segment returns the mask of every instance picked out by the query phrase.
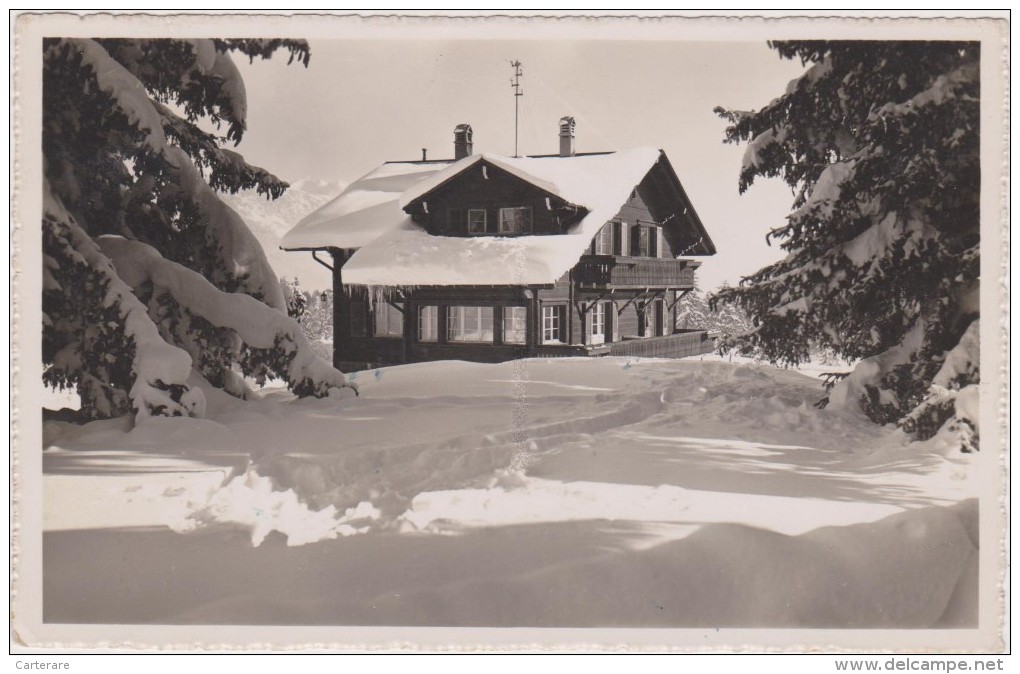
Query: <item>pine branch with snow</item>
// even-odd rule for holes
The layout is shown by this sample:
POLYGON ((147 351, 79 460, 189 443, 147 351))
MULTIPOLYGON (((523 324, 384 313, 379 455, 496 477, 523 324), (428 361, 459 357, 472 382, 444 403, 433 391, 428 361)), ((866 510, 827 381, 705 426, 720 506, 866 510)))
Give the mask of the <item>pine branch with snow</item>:
MULTIPOLYGON (((952 414, 967 414, 958 404, 951 413, 947 397, 933 416, 916 411, 937 393, 939 371, 977 320, 979 287, 979 46, 972 42, 771 42, 782 58, 798 58, 809 68, 776 99, 757 112, 716 110, 728 122, 726 142, 748 142, 738 184, 742 193, 759 177, 780 177, 794 190, 793 212, 768 235, 787 252, 786 258, 745 278, 739 287, 720 290, 711 302, 741 306, 752 318, 755 328, 740 339, 774 362, 795 364, 806 359, 813 343, 845 359, 862 359, 853 372, 833 384, 828 403, 861 409, 877 423, 897 422, 920 438, 930 437, 952 414)), ((976 343, 967 353, 973 360, 946 389, 959 392, 978 382, 976 343)))
POLYGON ((751 330, 752 326, 750 319, 739 307, 731 305, 722 305, 710 306, 708 295, 695 286, 695 289, 681 299, 677 304, 676 327, 680 329, 705 329, 719 332, 723 341, 730 340, 751 330))
POLYGON ((43 359, 48 365, 43 374, 44 383, 61 388, 75 386, 82 399, 90 402, 82 408, 88 418, 116 416, 134 410, 139 417, 201 415, 204 410, 204 398, 200 390, 189 390, 186 384, 192 365, 191 356, 163 339, 144 306, 118 274, 112 262, 64 209, 44 181, 43 359))
POLYGON ((246 393, 243 377, 283 376, 298 395, 326 396, 331 389, 346 387, 342 375, 313 354, 298 325, 287 317, 284 292, 259 242, 242 219, 217 194, 250 189, 272 200, 282 195, 288 184, 221 145, 241 142, 246 125, 247 106, 244 85, 230 52, 267 59, 280 48, 307 66, 308 45, 291 40, 72 39, 44 40, 43 140, 46 205, 43 217, 46 290, 44 294, 44 377, 48 382, 77 388, 87 417, 115 416, 133 410, 138 417, 154 414, 201 414, 202 406, 185 382, 193 368, 213 383, 238 396, 246 393), (201 120, 226 131, 223 137, 198 127, 201 120))

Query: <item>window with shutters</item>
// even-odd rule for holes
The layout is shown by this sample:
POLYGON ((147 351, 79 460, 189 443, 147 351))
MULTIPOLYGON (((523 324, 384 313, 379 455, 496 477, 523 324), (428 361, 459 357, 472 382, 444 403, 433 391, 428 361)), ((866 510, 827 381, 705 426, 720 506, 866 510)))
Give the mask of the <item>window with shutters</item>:
POLYGON ((566 305, 547 305, 542 307, 542 331, 543 343, 548 344, 560 344, 565 343, 565 323, 566 305))
POLYGON ((642 321, 641 326, 643 330, 640 336, 647 337, 668 334, 666 330, 665 309, 663 300, 660 299, 644 303, 642 321))
POLYGON ((591 337, 590 344, 604 344, 606 339, 606 305, 602 302, 597 302, 590 310, 591 337))
POLYGON ((657 257, 658 241, 658 227, 643 224, 634 226, 631 231, 631 238, 630 255, 641 257, 657 257))
POLYGON ((613 243, 614 223, 606 223, 599 232, 594 241, 593 253, 597 255, 612 255, 614 252, 613 243))

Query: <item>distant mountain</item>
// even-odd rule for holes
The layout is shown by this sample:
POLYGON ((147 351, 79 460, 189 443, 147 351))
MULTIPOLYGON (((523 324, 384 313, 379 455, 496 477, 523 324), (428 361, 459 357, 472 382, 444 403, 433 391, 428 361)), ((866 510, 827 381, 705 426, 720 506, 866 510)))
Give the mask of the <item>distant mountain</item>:
POLYGON ((336 196, 346 187, 348 183, 342 180, 334 181, 312 178, 305 178, 292 183, 289 191, 291 190, 303 193, 323 195, 329 198, 336 196))
POLYGON ((342 181, 327 181, 316 179, 303 179, 293 183, 283 196, 275 200, 268 200, 253 191, 246 191, 235 194, 220 194, 221 199, 239 214, 259 240, 277 276, 289 278, 298 278, 303 288, 310 290, 326 290, 332 285, 329 272, 313 260, 310 252, 286 252, 279 249, 281 237, 304 217, 338 195, 347 185, 342 181))

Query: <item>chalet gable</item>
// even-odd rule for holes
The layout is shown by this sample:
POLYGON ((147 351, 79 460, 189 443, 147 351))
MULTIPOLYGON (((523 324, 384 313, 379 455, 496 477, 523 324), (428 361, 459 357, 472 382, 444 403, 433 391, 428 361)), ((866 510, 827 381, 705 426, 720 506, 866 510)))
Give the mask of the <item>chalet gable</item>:
POLYGON ((434 178, 434 186, 428 186, 409 199, 405 194, 403 211, 430 234, 444 236, 506 236, 562 234, 589 213, 583 205, 571 203, 558 194, 556 186, 526 174, 512 166, 481 154, 457 163, 434 178))
POLYGON ((651 218, 651 223, 661 227, 662 233, 674 255, 685 256, 715 255, 716 248, 693 206, 666 155, 660 151, 658 159, 634 190, 633 197, 622 207, 616 218, 639 224, 641 207, 646 209, 651 218))

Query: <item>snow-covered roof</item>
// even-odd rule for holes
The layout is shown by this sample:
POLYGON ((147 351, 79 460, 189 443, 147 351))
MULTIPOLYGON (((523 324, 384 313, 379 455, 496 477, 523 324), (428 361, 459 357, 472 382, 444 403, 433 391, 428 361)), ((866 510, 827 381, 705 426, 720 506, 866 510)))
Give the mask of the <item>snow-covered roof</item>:
MULTIPOLYGON (((534 164, 537 158, 509 158, 488 153, 467 156, 407 189, 402 195, 399 202, 402 209, 467 169, 483 160, 549 193, 571 201, 560 192, 556 183, 539 177, 543 165, 534 164)), ((557 164, 561 174, 567 164, 559 156, 554 158, 560 160, 557 164)), ((552 165, 546 160, 544 164, 547 169, 552 165)), ((553 157, 544 157, 545 160, 554 159, 553 157)), ((576 159, 575 156, 567 159, 576 159)))
POLYGON ((287 250, 321 249, 331 247, 348 249, 362 247, 388 230, 400 227, 408 217, 397 202, 405 190, 448 166, 450 162, 393 162, 384 164, 353 182, 335 198, 302 219, 282 237, 280 247, 287 250))
POLYGON ((437 163, 386 164, 352 184, 342 195, 302 220, 281 242, 284 249, 300 249, 332 247, 359 248, 343 267, 344 283, 377 286, 426 285, 544 285, 554 283, 576 263, 600 228, 617 214, 632 192, 658 160, 661 151, 653 148, 637 148, 618 152, 593 155, 512 158, 489 154, 473 155, 449 164, 437 163), (588 213, 565 234, 510 237, 448 237, 428 234, 401 209, 474 164, 484 160, 574 205, 584 207, 588 213))

